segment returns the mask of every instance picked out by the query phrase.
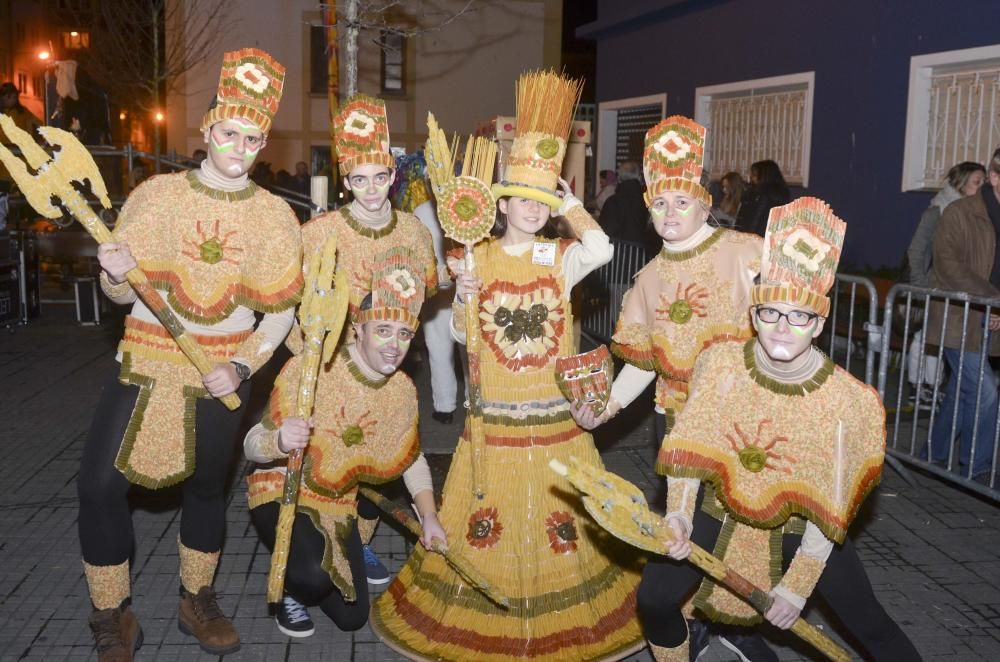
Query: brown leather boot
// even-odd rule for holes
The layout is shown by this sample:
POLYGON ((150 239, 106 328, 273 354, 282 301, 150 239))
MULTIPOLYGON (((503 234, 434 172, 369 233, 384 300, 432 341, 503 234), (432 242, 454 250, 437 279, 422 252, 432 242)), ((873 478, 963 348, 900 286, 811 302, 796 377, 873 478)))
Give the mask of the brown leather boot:
POLYGON ((120 607, 93 611, 89 618, 89 624, 92 631, 99 662, 132 662, 135 651, 142 647, 143 633, 135 615, 126 600, 120 607))
POLYGON ((182 588, 179 607, 178 626, 181 632, 196 637, 203 651, 215 655, 224 655, 238 651, 241 645, 240 638, 231 621, 222 614, 214 589, 209 586, 203 586, 195 595, 182 588))

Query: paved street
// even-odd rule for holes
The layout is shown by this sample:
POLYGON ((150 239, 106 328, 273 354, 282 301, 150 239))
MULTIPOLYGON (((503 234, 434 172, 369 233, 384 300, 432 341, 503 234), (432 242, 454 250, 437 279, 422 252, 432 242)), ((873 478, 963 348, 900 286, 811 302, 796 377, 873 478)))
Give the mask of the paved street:
MULTIPOLYGON (((101 327, 80 327, 72 319, 72 306, 45 306, 43 319, 10 333, 0 328, 0 444, 6 459, 0 466, 0 655, 0 660, 95 660, 86 619, 89 607, 77 540, 76 478, 83 442, 98 395, 100 367, 112 359, 120 324, 113 320, 101 327)), ((1000 508, 920 474, 913 489, 887 469, 882 487, 870 499, 854 535, 878 596, 928 660, 1000 660, 1000 508)), ((250 660, 395 660, 399 657, 379 642, 367 627, 354 634, 339 633, 316 608, 317 633, 309 639, 293 641, 280 634, 267 614, 264 598, 268 556, 249 523, 244 486, 245 462, 233 468, 227 516, 228 535, 216 584, 224 611, 233 615, 244 642, 241 652, 226 657, 227 662, 250 660)), ((137 659, 162 661, 210 659, 176 627, 178 501, 176 491, 135 494, 134 516, 137 544, 133 566, 134 604, 146 637, 137 659)), ((653 475, 648 416, 638 416, 601 440, 605 462, 613 470, 642 487, 656 504, 662 500, 662 482, 653 475)), ((462 422, 445 427, 431 420, 427 363, 410 362, 407 368, 420 385, 423 443, 428 453, 447 454, 454 445, 462 422)), ((383 523, 373 546, 393 572, 404 563, 413 542, 383 523)), ((772 641, 782 660, 815 660, 805 648, 782 646, 788 639, 777 638, 772 641)), ((252 400, 258 408, 267 396, 266 376, 259 377, 252 400)), ((734 659, 718 642, 713 642, 707 661, 734 659)), ((831 631, 817 608, 807 618, 831 631)), ((447 464, 447 456, 431 460, 437 468, 447 464)), ((648 661, 651 656, 644 652, 630 659, 648 661)))

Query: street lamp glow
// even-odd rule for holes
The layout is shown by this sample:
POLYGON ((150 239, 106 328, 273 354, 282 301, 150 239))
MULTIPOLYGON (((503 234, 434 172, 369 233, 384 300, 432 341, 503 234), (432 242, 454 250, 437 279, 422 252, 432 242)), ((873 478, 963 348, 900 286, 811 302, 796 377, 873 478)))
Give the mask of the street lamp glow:
POLYGON ((79 36, 79 32, 75 31, 71 31, 70 34, 71 37, 75 37, 79 36))
POLYGON ((37 56, 40 60, 44 61, 48 60, 51 56, 50 52, 46 50, 43 50, 39 52, 37 56))
POLYGON ((121 113, 120 111, 119 118, 121 120, 125 120, 126 118, 126 114, 123 110, 121 113))
POLYGON ((155 120, 158 122, 163 122, 165 117, 164 113, 161 111, 157 111, 155 114, 155 120))

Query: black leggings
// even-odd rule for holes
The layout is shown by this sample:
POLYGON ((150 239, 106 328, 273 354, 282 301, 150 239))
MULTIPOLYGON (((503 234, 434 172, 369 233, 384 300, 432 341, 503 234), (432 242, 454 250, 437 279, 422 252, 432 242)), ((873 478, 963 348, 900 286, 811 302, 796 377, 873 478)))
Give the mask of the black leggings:
MULTIPOLYGON (((84 561, 92 565, 118 565, 129 559, 133 545, 133 530, 128 498, 131 483, 113 466, 139 393, 139 387, 118 382, 119 364, 114 362, 106 380, 84 448, 78 480, 79 512, 78 529, 84 561)), ((225 482, 237 443, 236 438, 244 411, 243 406, 232 412, 216 399, 198 399, 196 406, 196 438, 195 471, 181 484, 182 498, 180 537, 185 547, 204 552, 216 552, 221 549, 225 532, 225 482)), ((237 392, 245 404, 250 393, 249 382, 243 382, 237 392)))
MULTIPOLYGON (((294 520, 285 579, 285 590, 298 601, 309 606, 319 605, 323 612, 343 631, 355 631, 364 626, 368 619, 370 605, 365 565, 356 521, 352 527, 347 540, 347 557, 353 577, 353 584, 356 594, 356 602, 348 603, 321 565, 325 549, 326 540, 307 514, 299 512, 294 520)), ((251 509, 251 519, 261 539, 269 550, 273 551, 279 510, 279 503, 270 502, 251 509)), ((362 499, 359 503, 359 513, 363 504, 367 504, 365 515, 370 515, 375 506, 362 499)))
MULTIPOLYGON (((815 590, 833 611, 845 627, 859 642, 872 659, 879 661, 920 660, 919 653, 898 625, 887 614, 875 595, 851 540, 847 538, 842 545, 835 545, 815 590)), ((689 561, 677 562, 663 556, 649 558, 644 570, 637 597, 638 613, 648 640, 655 645, 671 648, 683 643, 687 631, 680 607, 704 576, 689 561)), ((709 550, 713 549, 721 527, 719 522, 699 510, 695 514, 692 541, 709 550)), ((801 535, 785 535, 782 542, 783 566, 786 570, 801 542, 801 535)))

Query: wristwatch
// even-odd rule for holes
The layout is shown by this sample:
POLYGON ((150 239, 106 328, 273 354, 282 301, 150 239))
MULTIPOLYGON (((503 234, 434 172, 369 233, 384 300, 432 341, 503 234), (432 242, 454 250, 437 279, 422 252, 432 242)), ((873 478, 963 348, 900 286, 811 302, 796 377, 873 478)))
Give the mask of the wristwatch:
POLYGON ((249 366, 245 364, 235 361, 229 361, 234 367, 237 374, 241 381, 246 381, 250 378, 251 374, 251 370, 249 366))

